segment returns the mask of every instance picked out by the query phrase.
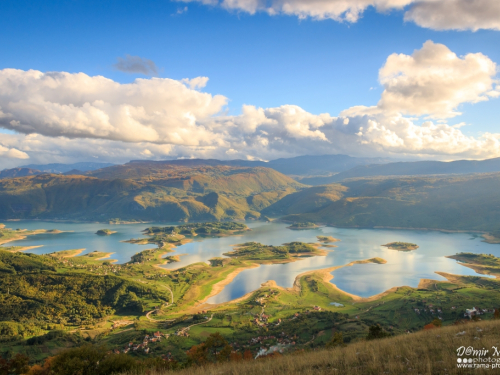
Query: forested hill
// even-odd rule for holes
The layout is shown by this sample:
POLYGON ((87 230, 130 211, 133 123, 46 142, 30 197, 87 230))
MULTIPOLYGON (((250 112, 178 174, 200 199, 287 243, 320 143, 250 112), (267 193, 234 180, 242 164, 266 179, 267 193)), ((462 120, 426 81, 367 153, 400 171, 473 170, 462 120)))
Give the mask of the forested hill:
POLYGON ((128 220, 194 221, 205 221, 256 218, 260 216, 259 211, 287 195, 303 187, 300 183, 269 168, 254 168, 219 166, 182 167, 174 166, 157 168, 147 164, 115 166, 96 171, 93 176, 74 175, 70 176, 47 174, 18 178, 0 180, 0 219, 63 219, 104 221, 113 219, 128 220))
POLYGON ((342 227, 391 227, 490 231, 498 230, 500 226, 500 173, 491 173, 448 177, 444 176, 431 177, 427 176, 364 178, 343 181, 341 185, 327 185, 337 194, 325 194, 326 186, 315 187, 293 194, 267 208, 264 213, 279 211, 286 215, 283 219, 295 222, 309 222, 324 223, 342 227), (306 213, 303 209, 310 204, 310 208, 306 213), (320 202, 312 205, 311 202, 320 202))
POLYGON ((83 272, 66 271, 60 268, 62 264, 56 259, 48 255, 41 256, 33 254, 13 253, 0 249, 0 276, 2 280, 0 284, 0 336, 32 335, 39 333, 40 328, 48 324, 60 327, 66 325, 93 324, 103 318, 115 312, 144 313, 143 297, 153 298, 157 300, 167 300, 168 295, 162 291, 156 291, 149 286, 112 275, 95 275, 83 272))

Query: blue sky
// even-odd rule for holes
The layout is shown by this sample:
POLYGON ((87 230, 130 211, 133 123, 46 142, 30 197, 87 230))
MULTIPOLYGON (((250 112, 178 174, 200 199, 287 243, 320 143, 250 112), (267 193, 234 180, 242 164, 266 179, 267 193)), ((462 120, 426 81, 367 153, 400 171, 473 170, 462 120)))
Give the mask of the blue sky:
MULTIPOLYGON (((357 22, 341 22, 330 19, 300 19, 293 15, 270 15, 264 12, 250 14, 241 9, 232 10, 193 2, 155 1, 41 1, 3 0, 0 4, 0 42, 2 49, 0 56, 0 69, 11 68, 23 70, 35 69, 44 72, 84 73, 90 76, 101 75, 120 83, 131 83, 137 78, 151 79, 146 75, 124 73, 113 68, 118 58, 130 55, 152 60, 159 69, 158 77, 177 80, 205 76, 210 79, 203 91, 214 95, 221 94, 229 100, 222 114, 238 116, 244 104, 265 108, 295 105, 312 114, 328 113, 336 117, 344 110, 357 105, 376 106, 384 89, 378 81, 378 72, 392 53, 410 55, 428 40, 445 45, 460 57, 470 53, 482 53, 495 63, 500 63, 500 32, 496 28, 476 31, 433 30, 402 19, 407 8, 381 12, 368 7, 357 22)), ((465 135, 478 137, 484 132, 499 133, 498 98, 473 104, 465 102, 456 107, 463 115, 448 119, 448 124, 467 123, 461 130, 465 135)), ((17 134, 23 131, 4 129, 4 133, 17 134)), ((414 123, 420 124, 425 120, 420 116, 414 123)))

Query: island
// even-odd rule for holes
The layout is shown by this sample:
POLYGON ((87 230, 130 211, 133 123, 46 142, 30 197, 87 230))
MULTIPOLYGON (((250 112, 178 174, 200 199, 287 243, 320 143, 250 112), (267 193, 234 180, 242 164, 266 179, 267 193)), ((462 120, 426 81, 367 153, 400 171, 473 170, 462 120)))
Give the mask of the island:
POLYGON ((293 261, 301 257, 308 256, 325 255, 325 252, 319 249, 314 245, 301 242, 296 242, 286 243, 281 246, 270 246, 255 242, 248 242, 234 246, 235 251, 224 253, 223 255, 240 260, 263 261, 268 262, 279 263, 293 261))
POLYGON ((393 250, 404 251, 410 251, 418 249, 419 247, 417 244, 404 242, 393 242, 380 246, 383 246, 393 250))
POLYGON ((309 229, 316 228, 320 227, 316 224, 311 222, 296 222, 286 228, 291 229, 298 230, 305 229, 309 229))
POLYGON ((108 229, 101 229, 96 232, 97 235, 105 236, 106 235, 110 235, 116 233, 116 231, 112 231, 108 229))
POLYGON ((156 227, 149 227, 142 231, 146 235, 150 238, 143 238, 127 240, 126 242, 138 244, 156 244, 159 248, 163 248, 170 244, 176 246, 189 242, 193 238, 198 236, 202 238, 209 237, 222 237, 241 234, 250 230, 247 225, 235 222, 207 222, 203 223, 196 223, 184 224, 176 226, 156 227))
POLYGON ((194 237, 195 236, 226 236, 250 230, 246 224, 234 222, 205 222, 203 223, 192 223, 175 226, 159 227, 151 227, 144 230, 143 233, 150 236, 157 235, 166 235, 166 236, 179 234, 181 235, 194 237))

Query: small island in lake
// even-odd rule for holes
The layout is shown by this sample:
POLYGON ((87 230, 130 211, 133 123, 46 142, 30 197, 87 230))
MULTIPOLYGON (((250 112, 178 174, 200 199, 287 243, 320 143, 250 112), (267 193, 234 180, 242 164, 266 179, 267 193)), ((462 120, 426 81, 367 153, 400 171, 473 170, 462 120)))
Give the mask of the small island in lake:
POLYGON ((419 247, 417 244, 404 242, 392 242, 381 246, 383 246, 393 250, 404 251, 409 251, 418 249, 419 247))
POLYGON ((102 236, 106 235, 110 235, 114 233, 116 233, 116 231, 112 231, 108 229, 101 229, 96 232, 97 235, 102 235, 102 236))
POLYGON ((308 229, 320 227, 314 223, 310 222, 296 222, 286 228, 293 229, 308 229))

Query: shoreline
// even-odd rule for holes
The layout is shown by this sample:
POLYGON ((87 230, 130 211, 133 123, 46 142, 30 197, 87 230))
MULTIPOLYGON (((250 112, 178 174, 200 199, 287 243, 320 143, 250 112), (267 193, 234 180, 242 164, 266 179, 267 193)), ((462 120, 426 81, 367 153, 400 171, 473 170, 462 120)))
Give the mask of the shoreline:
MULTIPOLYGON (((406 230, 433 231, 437 231, 449 233, 490 233, 486 230, 457 230, 438 228, 424 228, 402 227, 380 226, 362 227, 364 226, 345 226, 335 225, 325 222, 320 222, 316 223, 317 227, 313 228, 303 228, 306 229, 316 229, 319 227, 329 227, 345 229, 383 229, 406 230)), ((81 221, 77 220, 37 219, 2 219, 6 222, 18 222, 22 221, 31 222, 46 222, 63 223, 86 224, 108 224, 112 225, 129 224, 148 224, 153 223, 177 225, 187 224, 184 222, 177 222, 147 221, 126 221, 118 223, 109 224, 109 220, 105 221, 81 221)), ((293 223, 293 221, 280 220, 278 217, 272 221, 287 224, 293 223)), ((238 221, 236 222, 247 222, 248 220, 238 221)), ((198 223, 196 221, 186 223, 198 223)))
POLYGON ((8 250, 6 249, 2 246, 0 246, 0 250, 8 251, 13 253, 26 251, 37 248, 43 247, 45 245, 36 245, 38 246, 33 246, 19 247, 19 249, 13 250, 8 250))

